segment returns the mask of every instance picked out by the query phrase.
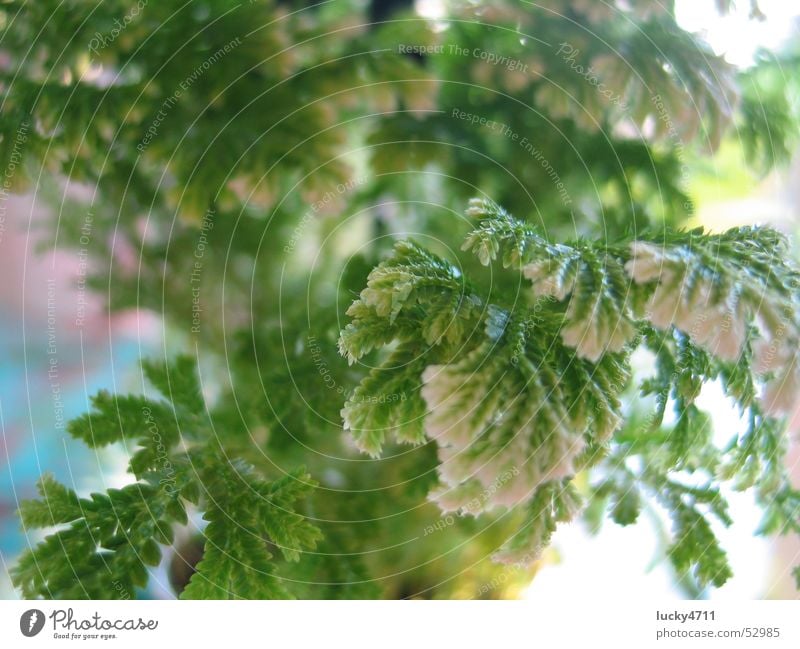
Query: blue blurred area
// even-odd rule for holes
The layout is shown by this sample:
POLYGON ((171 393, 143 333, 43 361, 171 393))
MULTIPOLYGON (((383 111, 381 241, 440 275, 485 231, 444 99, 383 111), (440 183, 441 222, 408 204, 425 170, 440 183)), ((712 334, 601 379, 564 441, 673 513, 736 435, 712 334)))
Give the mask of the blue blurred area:
MULTIPOLYGON (((74 250, 39 254, 27 232, 9 229, 0 236, 0 347, 3 362, 0 366, 0 598, 16 597, 7 573, 21 551, 41 538, 43 532, 36 530, 27 538, 16 514, 20 501, 37 495, 36 482, 43 473, 51 473, 82 495, 118 483, 124 470, 125 459, 118 449, 96 451, 70 438, 65 427, 70 419, 89 410, 89 398, 99 390, 138 391, 134 378, 140 355, 147 355, 150 343, 139 340, 143 322, 137 313, 108 316, 95 295, 79 293, 76 282, 74 250)), ((25 205, 11 198, 8 213, 25 214, 25 205)), ((152 333, 153 327, 144 320, 144 330, 152 333)))
MULTIPOLYGON (((81 491, 99 487, 104 481, 103 455, 70 438, 65 429, 66 421, 88 410, 88 397, 98 390, 114 384, 114 374, 109 363, 102 362, 102 352, 96 348, 87 348, 82 359, 80 346, 64 345, 59 349, 58 376, 48 372, 50 360, 41 346, 28 345, 27 360, 23 351, 20 326, 6 312, 0 315, 0 352, 5 360, 0 371, 0 456, 4 460, 0 469, 0 558, 7 569, 29 542, 16 515, 19 500, 36 496, 36 483, 42 473, 52 473, 61 481, 81 491), (57 398, 61 401, 57 410, 57 398)), ((122 339, 113 343, 114 364, 117 374, 135 365, 139 356, 139 348, 135 341, 122 339)), ((1 574, 0 595, 10 595, 10 583, 7 574, 1 574)))

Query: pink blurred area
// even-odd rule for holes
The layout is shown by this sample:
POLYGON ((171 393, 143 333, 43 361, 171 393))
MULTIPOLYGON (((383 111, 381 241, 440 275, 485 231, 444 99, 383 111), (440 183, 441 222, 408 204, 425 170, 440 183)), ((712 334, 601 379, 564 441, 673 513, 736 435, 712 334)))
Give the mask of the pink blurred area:
MULTIPOLYGON (((0 198, 0 347, 4 359, 0 371, 0 570, 0 597, 14 597, 6 570, 29 541, 21 531, 15 512, 20 500, 35 495, 35 482, 47 471, 84 493, 103 484, 114 467, 103 465, 108 461, 68 436, 65 423, 88 409, 90 396, 100 389, 139 391, 133 379, 139 357, 150 353, 161 332, 161 320, 154 314, 137 310, 108 315, 102 298, 80 283, 92 262, 85 253, 65 247, 42 249, 44 232, 40 222, 49 214, 32 195, 17 196, 4 193, 0 198)), ((135 253, 127 249, 119 262, 136 262, 135 253)))

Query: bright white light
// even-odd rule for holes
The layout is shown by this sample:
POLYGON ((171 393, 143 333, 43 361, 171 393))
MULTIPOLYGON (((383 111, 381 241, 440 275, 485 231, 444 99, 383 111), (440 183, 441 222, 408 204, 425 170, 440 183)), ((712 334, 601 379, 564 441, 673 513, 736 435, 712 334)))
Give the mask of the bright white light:
MULTIPOLYGON (((632 593, 638 597, 661 600, 685 598, 677 588, 667 558, 659 556, 652 515, 643 511, 637 525, 621 527, 606 519, 598 536, 591 536, 582 523, 574 523, 560 526, 554 536, 552 546, 561 557, 561 563, 545 565, 522 594, 522 598, 546 603, 560 599, 585 600, 630 597, 632 593)), ((773 551, 770 540, 752 535, 759 524, 762 513, 755 505, 751 494, 736 492, 726 486, 722 491, 729 504, 729 512, 734 523, 729 529, 715 524, 715 531, 723 548, 727 551, 734 575, 723 587, 709 590, 708 597, 715 600, 761 599, 774 585, 770 580, 770 555, 773 551)), ((695 404, 712 417, 715 445, 725 446, 735 432, 745 430, 746 424, 718 382, 705 385, 695 404)))
POLYGON ((722 17, 717 13, 715 0, 676 0, 675 9, 677 22, 686 30, 702 34, 716 53, 724 56, 729 62, 738 66, 752 65, 755 52, 760 47, 777 49, 798 33, 798 17, 800 17, 800 7, 797 3, 784 0, 759 0, 759 7, 766 16, 764 20, 749 19, 750 3, 742 0, 736 3, 737 7, 728 15, 722 17))
POLYGON ((446 13, 444 1, 442 0, 416 0, 415 5, 415 11, 421 16, 431 19, 440 19, 444 17, 446 13))

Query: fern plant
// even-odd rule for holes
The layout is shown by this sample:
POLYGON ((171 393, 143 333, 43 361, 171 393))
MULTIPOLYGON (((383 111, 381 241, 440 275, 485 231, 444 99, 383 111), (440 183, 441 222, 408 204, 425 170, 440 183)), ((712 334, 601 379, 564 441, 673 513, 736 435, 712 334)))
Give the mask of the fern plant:
POLYGON ((619 525, 634 525, 645 507, 663 512, 672 523, 663 555, 693 594, 724 583, 733 573, 714 528, 731 524, 725 489, 752 490, 764 511, 763 534, 800 533, 800 496, 787 477, 785 422, 799 385, 800 289, 788 239, 768 227, 740 227, 717 233, 687 227, 695 209, 684 176, 720 144, 744 135, 744 153, 759 172, 786 161, 797 140, 791 101, 797 85, 791 58, 764 57, 748 71, 738 71, 677 24, 671 2, 450 2, 445 19, 429 20, 401 3, 194 0, 178 9, 151 2, 113 31, 135 2, 47 2, 1 4, 0 155, 17 191, 33 184, 58 216, 41 228, 43 246, 76 251, 93 260, 87 283, 115 309, 149 309, 163 317, 165 360, 143 360, 140 394, 98 393, 68 432, 96 450, 115 444, 129 457, 130 485, 84 496, 45 474, 36 497, 20 505, 21 525, 48 534, 18 559, 11 578, 25 598, 126 598, 144 592, 154 566, 168 565, 175 594, 185 598, 501 597, 529 581, 558 525, 609 518, 619 525), (696 399, 709 383, 718 383, 746 423, 721 446, 696 399))
POLYGON ((676 530, 669 554, 679 572, 690 570, 701 586, 724 584, 731 571, 705 516, 730 524, 717 481, 735 478, 740 489, 757 484, 772 529, 796 530, 800 491, 793 490, 777 458, 785 444, 775 419, 793 404, 796 382, 798 272, 784 263, 785 245, 780 235, 771 229, 741 228, 720 235, 666 232, 615 244, 582 241, 551 245, 535 229, 486 200, 474 200, 467 212, 479 221, 462 246, 487 266, 496 260, 530 280, 530 287, 513 295, 513 300, 493 302, 472 287, 458 268, 409 242, 397 243, 394 254, 370 273, 367 286, 347 312, 354 319, 342 333, 340 348, 353 362, 377 346, 397 345, 396 350, 362 382, 343 410, 345 425, 362 451, 378 455, 388 432, 400 443, 422 443, 426 437, 437 445, 439 483, 429 495, 446 512, 479 514, 499 507, 522 511, 522 526, 495 555, 503 561, 533 561, 547 543, 557 522, 572 520, 581 500, 572 480, 577 473, 610 463, 590 497, 620 498, 616 520, 626 525, 636 521, 638 492, 648 490, 671 512, 676 530), (712 445, 708 420, 693 403, 704 383, 719 379, 750 424, 742 439, 762 438, 759 444, 743 446, 737 435, 724 450, 712 445), (638 384, 641 392, 657 394, 657 406, 649 425, 633 433, 623 426, 622 396, 632 382, 631 354, 641 345, 655 354, 655 376, 638 384), (387 390, 402 390, 408 400, 378 410, 365 406, 387 390), (668 403, 674 406, 677 424, 669 435, 658 435, 668 403), (672 476, 684 471, 702 480, 701 487, 672 476), (630 470, 633 458, 640 471, 630 470))
POLYGON ((60 599, 130 597, 135 588, 147 585, 147 566, 158 566, 162 555, 161 547, 173 544, 175 526, 187 524, 187 507, 198 507, 207 523, 205 552, 184 592, 188 598, 281 598, 290 595, 274 574, 269 547, 291 561, 297 561, 301 550, 314 548, 320 532, 294 509, 315 485, 302 469, 273 482, 265 479, 244 462, 227 459, 205 414, 205 407, 191 359, 179 358, 171 368, 146 364, 142 367, 149 380, 163 392, 164 400, 153 400, 142 397, 116 397, 103 391, 93 399, 93 411, 71 423, 69 432, 95 449, 119 441, 135 445, 128 468, 137 481, 125 487, 81 498, 46 475, 38 486, 43 500, 24 503, 19 513, 26 528, 67 526, 21 558, 12 575, 26 598, 43 594, 60 599))

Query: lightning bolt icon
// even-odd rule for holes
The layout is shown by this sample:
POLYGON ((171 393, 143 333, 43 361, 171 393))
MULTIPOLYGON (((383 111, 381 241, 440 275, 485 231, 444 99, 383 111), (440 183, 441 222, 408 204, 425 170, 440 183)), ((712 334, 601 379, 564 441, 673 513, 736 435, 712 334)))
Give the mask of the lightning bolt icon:
POLYGON ((29 633, 33 628, 37 621, 38 617, 37 611, 33 611, 30 616, 29 621, 29 633))

